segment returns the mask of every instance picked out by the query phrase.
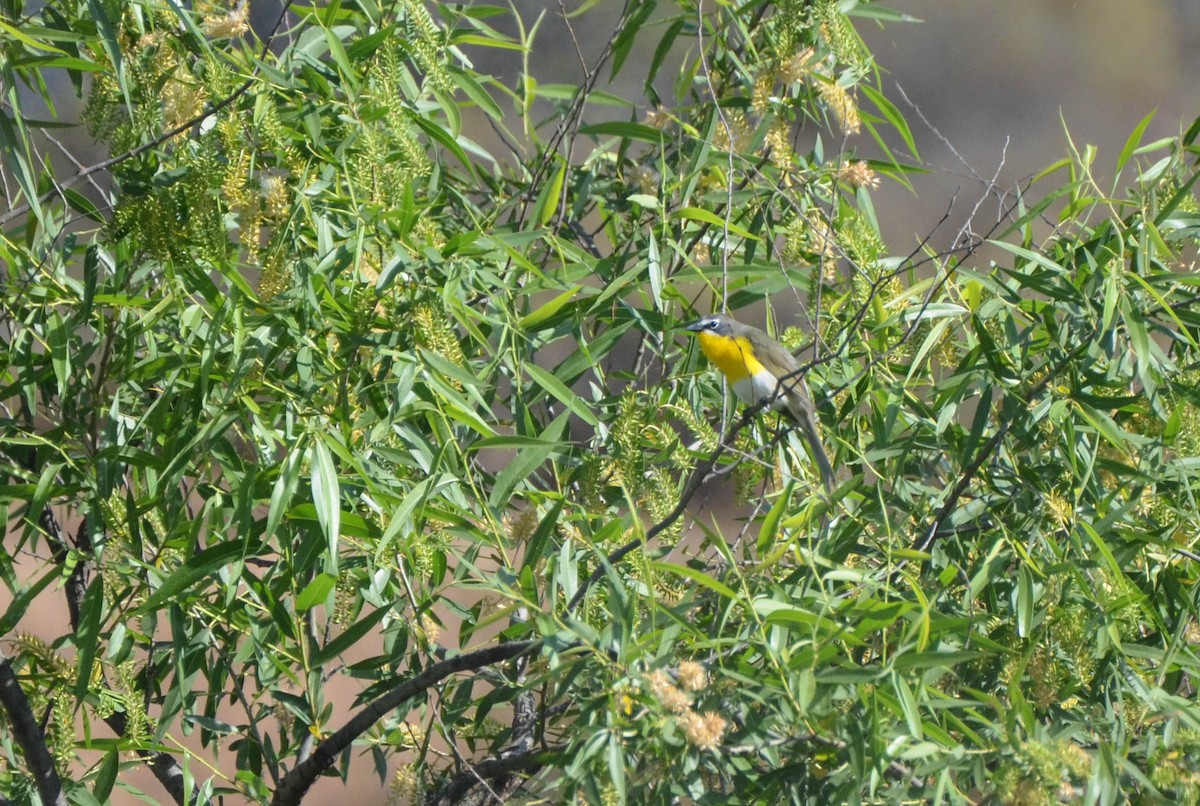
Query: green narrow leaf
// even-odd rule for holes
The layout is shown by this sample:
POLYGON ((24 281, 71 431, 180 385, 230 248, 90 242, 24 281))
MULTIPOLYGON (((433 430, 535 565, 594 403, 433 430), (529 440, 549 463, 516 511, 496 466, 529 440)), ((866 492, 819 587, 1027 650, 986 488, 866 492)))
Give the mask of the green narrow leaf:
POLYGON ((1000 248, 1057 274, 1064 274, 1063 268, 1059 265, 1040 253, 1006 242, 995 240, 988 240, 989 244, 1000 248))
POLYGON ((79 620, 76 630, 75 641, 78 655, 75 694, 77 702, 81 701, 87 694, 92 681, 92 668, 98 649, 100 625, 104 607, 104 592, 103 575, 97 575, 89 585, 81 603, 79 613, 79 620))
POLYGON ((327 539, 329 567, 332 572, 336 573, 338 566, 338 547, 340 535, 340 488, 333 458, 323 439, 319 436, 313 441, 311 463, 311 489, 319 523, 327 539))
POLYGON ((295 599, 295 608, 297 612, 304 612, 324 602, 337 583, 337 577, 327 573, 321 573, 316 576, 301 592, 295 599))
MULTIPOLYGON (((618 75, 642 27, 656 10, 658 4, 654 2, 632 3, 627 23, 613 42, 612 47, 612 65, 610 73, 610 80, 618 75)), ((620 802, 624 802, 623 783, 620 789, 620 802)))
POLYGON ((474 34, 456 34, 453 39, 454 44, 466 44, 522 52, 527 49, 520 44, 513 42, 504 41, 493 37, 487 36, 487 37, 474 34))
POLYGON ((584 401, 564 384, 547 371, 532 363, 528 363, 524 365, 526 371, 539 386, 561 402, 573 413, 590 425, 594 427, 599 424, 599 420, 584 401))
POLYGON ((649 566, 654 570, 679 576, 688 579, 725 597, 732 600, 737 598, 736 591, 711 576, 700 571, 683 565, 665 561, 652 561, 649 566))
POLYGON ((391 610, 389 608, 381 607, 373 611, 332 640, 313 655, 310 662, 313 667, 321 667, 355 645, 361 639, 375 628, 391 610))
POLYGON ((1116 169, 1119 174, 1132 156, 1140 141, 1145 130, 1155 115, 1157 111, 1152 111, 1141 120, 1128 137, 1116 163, 1116 169))
POLYGON ((658 145, 662 144, 665 136, 663 131, 647 125, 629 122, 612 121, 582 126, 580 131, 585 134, 616 136, 622 138, 642 141, 658 145))
POLYGON ((442 375, 452 380, 457 381, 479 406, 486 408, 486 402, 477 391, 480 386, 479 377, 465 368, 447 359, 437 351, 421 349, 419 354, 423 361, 442 375))
POLYGON ((1018 584, 1015 590, 1018 634, 1021 638, 1027 638, 1031 634, 1034 617, 1034 594, 1032 574, 1026 566, 1022 565, 1018 571, 1018 584))
POLYGON ((545 185, 537 200, 533 213, 533 219, 539 227, 545 227, 557 212, 566 171, 566 161, 559 161, 559 165, 550 179, 545 185))
POLYGON ((759 237, 745 229, 705 209, 693 207, 685 207, 674 211, 671 217, 675 219, 693 220, 703 222, 722 229, 748 240, 761 241, 759 237))
MULTIPOLYGON (((951 323, 944 319, 935 324, 922 341, 920 345, 913 355, 905 381, 905 385, 909 385, 922 367, 925 356, 933 349, 942 343, 942 338, 951 323)), ((952 417, 952 413, 946 415, 947 411, 951 412, 955 411, 955 406, 946 406, 941 416, 952 417)), ((939 433, 944 427, 945 423, 939 422, 939 433)))
POLYGON ((1135 273, 1128 274, 1152 295, 1164 314, 1168 316, 1177 328, 1176 335, 1185 339, 1194 348, 1200 348, 1200 345, 1192 335, 1189 328, 1185 327, 1183 323, 1177 315, 1174 309, 1158 291, 1144 279, 1135 273))
POLYGON ((97 771, 91 794, 98 803, 108 803, 119 771, 119 751, 116 747, 106 753, 97 771))
POLYGON ((116 30, 101 0, 86 0, 90 17, 95 24, 101 35, 104 49, 112 63, 114 74, 127 106, 132 110, 131 96, 127 85, 121 48, 116 30))
POLYGON ((1108 414, 1076 400, 1075 404, 1083 417, 1102 437, 1115 447, 1123 451, 1126 447, 1125 440, 1121 428, 1108 414))
POLYGON ((93 308, 98 280, 101 256, 99 245, 93 244, 86 249, 83 274, 84 284, 82 307, 80 317, 81 321, 87 321, 93 308))
POLYGON ((536 330, 540 325, 553 317, 576 296, 583 286, 575 285, 555 297, 520 319, 520 327, 525 330, 536 330))
MULTIPOLYGON (((1141 311, 1126 298, 1121 300, 1122 317, 1137 359, 1139 371, 1145 375, 1150 375, 1149 370, 1156 365, 1154 357, 1154 350, 1141 311)), ((1146 377, 1143 382, 1146 386, 1149 395, 1153 396, 1154 387, 1150 384, 1154 382, 1152 377, 1146 377)))
POLYGON ((71 373, 70 351, 69 347, 70 333, 62 317, 56 312, 52 312, 49 318, 49 325, 47 337, 51 355, 51 361, 57 384, 60 398, 66 397, 71 373))
MULTIPOLYGON (((43 511, 49 499, 56 479, 65 464, 56 462, 49 462, 43 468, 31 498, 25 518, 27 524, 26 529, 31 530, 40 529, 40 519, 43 511)), ((0 630, 0 635, 5 634, 0 630)))
POLYGON ((959 665, 968 663, 987 656, 988 652, 978 651, 930 651, 904 654, 897 656, 894 662, 895 669, 899 671, 936 668, 951 670, 959 665))
POLYGON ((915 739, 920 740, 924 738, 924 731, 918 703, 914 694, 904 677, 897 673, 893 675, 894 685, 909 732, 915 739))
POLYGON ((376 562, 382 562, 394 540, 404 531, 414 529, 416 520, 420 517, 419 511, 426 501, 442 488, 451 484, 454 480, 447 475, 438 473, 429 475, 417 484, 405 495, 400 504, 391 515, 388 525, 380 541, 375 553, 376 562))
POLYGON ((490 117, 495 121, 500 122, 504 117, 503 111, 487 91, 470 73, 453 66, 448 66, 448 70, 452 79, 468 98, 472 101, 490 117))
POLYGON ((181 567, 169 575, 159 587, 136 612, 141 615, 149 614, 162 608, 166 603, 177 599, 194 584, 223 566, 241 558, 245 552, 243 542, 234 540, 213 546, 194 555, 181 567))
POLYGON ((540 445, 535 445, 518 450, 514 459, 497 475, 489 500, 490 505, 496 508, 504 507, 518 484, 527 478, 550 457, 563 450, 561 438, 568 421, 568 413, 564 412, 543 431, 544 442, 540 445))
POLYGON ((647 248, 647 270, 655 311, 665 312, 665 305, 663 297, 663 291, 665 279, 657 239, 652 236, 648 239, 647 248))
POLYGON ((167 4, 180 22, 181 26, 187 30, 191 35, 194 41, 199 44, 206 51, 211 50, 211 46, 207 38, 195 23, 192 13, 181 6, 177 0, 167 0, 167 4))
POLYGON ((1076 522, 1099 552, 1109 572, 1113 574, 1116 582, 1127 584, 1124 572, 1108 545, 1090 523, 1081 520, 1076 522))
POLYGON ((564 598, 569 601, 575 596, 579 589, 578 571, 579 567, 576 561, 574 548, 570 539, 564 539, 558 553, 557 561, 554 566, 553 580, 561 591, 564 598))
POLYGON ((46 51, 63 55, 67 55, 65 51, 35 39, 18 29, 0 20, 0 31, 36 50, 46 51))
POLYGON ((466 153, 458 142, 441 126, 422 115, 415 115, 411 118, 427 134, 450 152, 462 165, 468 172, 474 180, 478 179, 475 168, 466 153))
POLYGON ((843 639, 856 644, 862 643, 852 636, 844 635, 842 627, 839 623, 818 613, 802 609, 777 600, 759 597, 753 603, 754 610, 762 615, 766 623, 780 625, 790 629, 809 631, 830 635, 843 634, 843 639))
POLYGON ((208 717, 201 716, 196 714, 188 714, 185 718, 188 723, 197 725, 208 731, 221 735, 228 735, 239 731, 240 728, 232 724, 208 717))
POLYGON ((608 761, 609 777, 615 792, 616 802, 625 803, 625 786, 626 774, 623 750, 623 742, 615 731, 610 731, 609 735, 608 750, 608 761))
POLYGON ((267 521, 263 535, 263 542, 269 541, 274 535, 283 516, 290 508, 290 502, 299 484, 299 460, 303 453, 302 445, 298 444, 293 448, 279 469, 279 474, 274 484, 270 501, 267 521))
POLYGON ((438 102, 440 108, 445 115, 452 136, 462 144, 465 144, 466 140, 462 133, 462 120, 460 107, 452 98, 437 90, 431 92, 438 102))
POLYGON ((875 106, 883 116, 893 127, 902 138, 908 151, 919 162, 919 157, 913 137, 907 123, 896 107, 881 93, 864 82, 857 86, 875 106))
POLYGON ((815 696, 817 688, 815 674, 813 668, 805 668, 800 670, 796 686, 796 699, 802 716, 807 714, 815 696))
POLYGON ((771 547, 775 544, 779 529, 780 523, 790 503, 795 484, 793 479, 780 494, 763 520, 756 546, 760 556, 765 555, 771 547))
POLYGON ((0 621, 0 635, 9 635, 16 627, 32 602, 46 587, 59 578, 59 570, 53 567, 33 584, 20 590, 13 598, 0 621))
POLYGON ((665 60, 672 49, 677 38, 685 26, 685 20, 677 16, 666 29, 656 46, 653 56, 647 69, 647 76, 646 87, 648 91, 653 89, 654 81, 665 60))
MULTIPOLYGON (((6 111, 0 107, 0 157, 5 165, 15 167, 15 178, 35 219, 43 222, 45 214, 40 203, 37 190, 38 186, 36 176, 29 158, 27 147, 29 143, 28 131, 22 122, 20 96, 15 88, 9 88, 8 103, 17 113, 16 118, 10 118, 6 111)), ((15 203, 15 199, 9 199, 10 207, 15 203)))
POLYGON ((1102 319, 1102 329, 1105 331, 1109 330, 1112 324, 1113 318, 1117 305, 1120 286, 1118 279, 1113 271, 1106 276, 1104 283, 1104 299, 1102 319))
POLYGON ((345 79, 350 83, 354 80, 356 73, 351 65, 341 40, 333 30, 326 28, 324 32, 330 55, 334 63, 338 67, 345 79))
POLYGON ((567 499, 560 497, 542 519, 534 533, 527 543, 522 561, 522 568, 536 568, 547 551, 551 536, 556 533, 559 526, 559 521, 567 499))

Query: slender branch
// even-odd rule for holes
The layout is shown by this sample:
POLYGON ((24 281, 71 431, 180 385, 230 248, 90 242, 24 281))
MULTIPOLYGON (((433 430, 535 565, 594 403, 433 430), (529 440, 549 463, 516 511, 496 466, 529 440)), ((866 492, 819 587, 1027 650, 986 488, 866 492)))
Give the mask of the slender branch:
MULTIPOLYGON (((995 452, 1017 418, 1013 417, 1001 417, 1001 423, 995 434, 981 447, 974 459, 961 476, 928 528, 913 544, 913 548, 918 551, 927 551, 938 538, 946 534, 954 534, 953 530, 942 530, 942 525, 957 506, 957 502, 966 491, 974 477, 982 466, 995 452)), ((1057 364, 1017 399, 1027 402, 1039 394, 1076 358, 1090 346, 1092 338, 1097 334, 1093 333, 1085 339, 1073 350, 1061 358, 1057 364)))
POLYGON ((485 648, 453 657, 435 664, 417 675, 404 679, 392 689, 360 709, 344 726, 316 746, 311 756, 286 775, 272 798, 272 806, 297 806, 318 777, 336 761, 338 755, 381 719, 408 700, 422 694, 440 680, 457 672, 473 670, 515 658, 536 650, 541 646, 540 641, 528 640, 507 643, 485 648))
POLYGON ((18 681, 9 659, 0 652, 0 706, 7 715, 11 732, 21 747, 34 780, 42 803, 57 806, 66 806, 67 800, 47 745, 45 735, 33 713, 28 700, 18 681))
MULTIPOLYGON (((528 184, 530 188, 538 187, 553 163, 553 156, 567 136, 576 131, 593 89, 603 67, 612 56, 614 44, 624 31, 631 20, 630 12, 631 0, 626 0, 619 19, 591 70, 585 74, 584 79, 574 96, 567 112, 547 142, 542 157, 533 170, 528 184)), ((523 221, 528 210, 534 199, 533 195, 527 194, 519 212, 518 221, 523 221)), ((569 153, 564 157, 569 164, 570 158, 569 153)))
POLYGON ((496 757, 475 763, 467 770, 461 773, 438 790, 426 798, 424 806, 450 806, 456 803, 474 787, 480 780, 506 778, 512 773, 539 769, 558 755, 567 751, 569 745, 558 745, 532 752, 520 753, 504 757, 496 757))
POLYGON ((684 486, 678 502, 672 511, 648 530, 644 536, 636 537, 609 554, 580 587, 566 606, 566 613, 571 613, 582 601, 588 592, 605 574, 607 568, 611 567, 640 546, 644 545, 675 523, 683 513, 703 482, 713 470, 718 460, 730 449, 735 438, 770 401, 766 399, 746 408, 741 417, 731 426, 718 445, 692 472, 684 486))
MULTIPOLYGON (((48 131, 43 130, 40 135, 57 147, 60 152, 80 171, 88 170, 71 152, 61 141, 50 135, 48 131)), ((102 198, 107 196, 103 188, 93 179, 89 178, 88 182, 92 187, 102 198)))

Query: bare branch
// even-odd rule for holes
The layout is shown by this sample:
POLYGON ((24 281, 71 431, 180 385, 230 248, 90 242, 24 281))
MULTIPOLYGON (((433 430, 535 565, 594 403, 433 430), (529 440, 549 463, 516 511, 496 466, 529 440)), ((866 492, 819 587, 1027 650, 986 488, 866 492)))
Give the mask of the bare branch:
POLYGON ((492 758, 473 764, 470 769, 458 775, 439 790, 431 794, 425 801, 425 806, 450 806, 459 802, 480 780, 497 779, 507 780, 512 773, 539 769, 559 755, 567 751, 568 745, 558 745, 532 752, 492 758))
POLYGON ((470 671, 522 656, 539 648, 541 641, 528 640, 502 644, 462 654, 437 663, 417 675, 404 679, 393 688, 362 708, 340 729, 317 745, 311 756, 286 775, 271 801, 273 806, 297 806, 317 778, 336 761, 337 756, 382 718, 408 700, 422 694, 439 681, 452 674, 463 671, 470 671))
POLYGON ((7 715, 11 731, 22 749, 31 773, 34 777, 40 798, 42 803, 57 806, 66 806, 67 800, 47 745, 45 735, 33 713, 28 700, 18 681, 9 659, 0 652, 0 706, 7 715))

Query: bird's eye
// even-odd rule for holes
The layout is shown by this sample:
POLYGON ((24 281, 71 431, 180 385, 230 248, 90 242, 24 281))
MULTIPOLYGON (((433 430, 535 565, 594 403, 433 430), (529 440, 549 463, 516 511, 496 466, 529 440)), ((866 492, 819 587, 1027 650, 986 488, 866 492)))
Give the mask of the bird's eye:
POLYGON ((716 330, 719 326, 719 321, 714 319, 710 320, 706 323, 706 328, 710 330, 716 330))

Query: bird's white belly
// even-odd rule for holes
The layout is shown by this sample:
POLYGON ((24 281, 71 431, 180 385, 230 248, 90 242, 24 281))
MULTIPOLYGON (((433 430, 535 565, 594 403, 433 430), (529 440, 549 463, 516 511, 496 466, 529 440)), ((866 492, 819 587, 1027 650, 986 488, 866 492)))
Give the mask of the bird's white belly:
MULTIPOLYGON (((740 400, 748 404, 754 404, 765 398, 771 398, 777 394, 778 378, 768 371, 764 370, 756 374, 742 379, 733 384, 733 388, 736 395, 740 400)), ((772 408, 778 410, 786 405, 784 390, 780 389, 779 395, 774 401, 772 408)))

